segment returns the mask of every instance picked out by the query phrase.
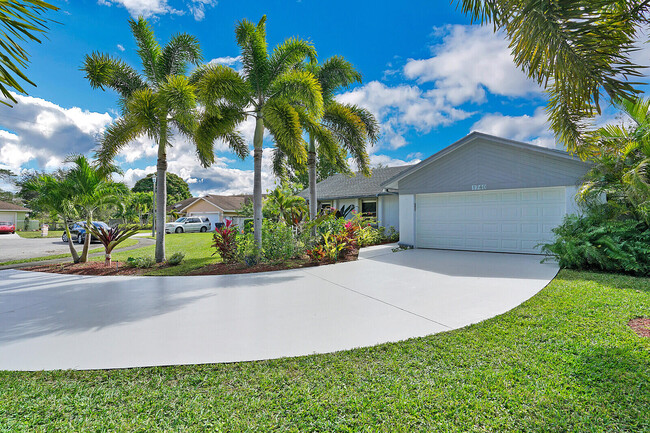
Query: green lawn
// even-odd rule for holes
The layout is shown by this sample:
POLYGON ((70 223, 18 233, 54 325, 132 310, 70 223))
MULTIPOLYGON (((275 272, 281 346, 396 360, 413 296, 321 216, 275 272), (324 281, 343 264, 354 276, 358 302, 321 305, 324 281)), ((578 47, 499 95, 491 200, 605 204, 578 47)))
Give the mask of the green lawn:
MULTIPOLYGON (((183 275, 194 269, 210 264, 215 263, 219 261, 219 256, 210 256, 214 250, 210 246, 212 242, 212 233, 185 233, 181 234, 169 234, 165 237, 166 251, 167 258, 178 251, 185 253, 185 259, 180 265, 161 269, 152 269, 144 275, 183 275)), ((140 257, 147 256, 154 257, 155 253, 155 245, 153 245, 124 252, 114 252, 112 255, 112 261, 118 260, 123 263, 130 257, 140 257)), ((103 260, 103 258, 96 258, 93 260, 103 260)))
MULTIPOLYGON (((40 229, 39 231, 19 231, 15 232, 21 237, 26 238, 42 238, 40 229)), ((50 230, 45 238, 61 238, 63 233, 63 230, 50 230)))
POLYGON ((431 431, 520 432, 541 431, 638 432, 650 430, 650 340, 638 337, 625 325, 633 316, 650 315, 650 280, 612 275, 563 271, 545 290, 527 302, 502 316, 456 331, 374 347, 331 354, 259 362, 101 371, 69 371, 26 373, 0 372, 0 431, 92 430, 97 431, 378 431, 393 432, 431 431))
MULTIPOLYGON (((53 259, 57 259, 62 258, 71 257, 70 253, 68 252, 66 253, 36 257, 34 258, 24 259, 2 262, 0 262, 0 265, 8 265, 34 262, 53 259)), ((121 243, 117 248, 119 249, 124 248, 135 245, 138 243, 137 239, 130 238, 121 243)), ((89 254, 104 252, 104 246, 96 247, 91 247, 89 249, 89 254)), ((75 243, 75 247, 79 254, 81 255, 84 246, 75 243)), ((104 259, 102 255, 101 260, 104 259)), ((113 250, 116 252, 119 250, 113 250)), ((98 244, 91 244, 96 245, 98 244)))

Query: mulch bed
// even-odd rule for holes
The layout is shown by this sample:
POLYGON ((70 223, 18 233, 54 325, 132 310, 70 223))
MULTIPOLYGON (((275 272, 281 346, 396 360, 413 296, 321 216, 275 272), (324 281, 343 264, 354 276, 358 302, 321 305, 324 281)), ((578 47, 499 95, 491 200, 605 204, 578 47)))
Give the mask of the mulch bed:
MULTIPOLYGON (((43 272, 64 274, 87 275, 105 276, 118 275, 122 276, 143 275, 155 269, 169 267, 165 264, 157 264, 153 267, 144 269, 127 267, 121 262, 118 269, 114 261, 111 267, 106 267, 103 261, 93 261, 91 262, 75 264, 71 263, 35 266, 22 269, 29 271, 43 272)), ((220 263, 209 265, 191 271, 186 275, 217 275, 240 274, 254 273, 293 269, 331 264, 334 262, 330 261, 312 262, 307 259, 294 259, 287 262, 276 264, 263 263, 249 267, 244 264, 236 263, 220 263)), ((356 260, 358 256, 358 250, 357 249, 338 262, 352 261, 356 260)))
POLYGON ((644 317, 639 317, 628 321, 628 325, 635 333, 641 337, 650 338, 650 318, 644 317))

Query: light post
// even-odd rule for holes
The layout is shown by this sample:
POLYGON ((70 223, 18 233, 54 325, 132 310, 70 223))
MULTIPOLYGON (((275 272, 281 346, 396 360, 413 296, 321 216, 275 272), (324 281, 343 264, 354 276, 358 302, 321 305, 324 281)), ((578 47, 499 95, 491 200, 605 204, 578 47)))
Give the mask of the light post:
POLYGON ((152 219, 152 237, 156 237, 156 193, 157 195, 156 186, 156 176, 155 173, 152 177, 153 185, 153 198, 152 219))

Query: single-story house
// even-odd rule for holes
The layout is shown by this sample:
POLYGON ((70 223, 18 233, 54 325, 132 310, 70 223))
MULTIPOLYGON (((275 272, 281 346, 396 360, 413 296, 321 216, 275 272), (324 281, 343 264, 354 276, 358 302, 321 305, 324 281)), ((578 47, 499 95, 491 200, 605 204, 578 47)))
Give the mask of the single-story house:
MULTIPOLYGON (((372 176, 367 177, 360 173, 350 176, 343 174, 336 174, 325 179, 318 183, 316 191, 319 209, 330 208, 340 209, 351 206, 354 211, 377 217, 378 224, 387 228, 392 226, 397 230, 399 226, 399 199, 397 191, 386 190, 383 184, 413 166, 401 166, 399 167, 385 167, 372 169, 372 176)), ((301 191, 298 195, 309 201, 309 189, 301 191)))
POLYGON ((247 201, 252 200, 252 196, 248 195, 214 195, 210 194, 202 197, 193 197, 174 204, 169 208, 181 216, 196 216, 207 217, 213 223, 221 223, 228 219, 232 220, 237 224, 243 223, 243 218, 236 214, 247 201))
POLYGON ((16 229, 24 229, 25 224, 24 223, 25 217, 28 217, 31 210, 22 206, 11 203, 0 201, 0 222, 10 222, 16 224, 16 229))
MULTIPOLYGON (((517 253, 539 253, 538 245, 553 240, 552 229, 558 226, 566 215, 577 212, 576 192, 591 165, 566 152, 542 147, 476 132, 472 133, 417 164, 406 168, 398 167, 390 178, 381 180, 381 192, 376 193, 377 198, 391 196, 390 219, 381 220, 381 212, 378 212, 380 223, 385 226, 387 221, 399 228, 401 244, 419 248, 428 248, 517 253), (393 214, 396 206, 397 216, 393 214)), ((355 195, 355 182, 368 183, 362 176, 348 178, 348 183, 338 179, 334 184, 339 188, 339 196, 345 195, 345 203, 358 201, 363 206, 363 197, 355 195)), ((318 199, 322 206, 336 195, 329 185, 328 178, 317 185, 318 199), (325 194, 320 193, 321 184, 325 186, 325 194)), ((384 177, 383 169, 377 169, 377 174, 384 177)))

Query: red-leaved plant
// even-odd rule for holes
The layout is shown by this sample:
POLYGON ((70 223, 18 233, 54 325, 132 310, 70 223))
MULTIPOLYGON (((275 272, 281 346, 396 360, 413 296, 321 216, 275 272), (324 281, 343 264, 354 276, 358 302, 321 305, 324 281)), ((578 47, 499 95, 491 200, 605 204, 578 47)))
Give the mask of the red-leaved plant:
POLYGON ((225 220, 225 224, 221 227, 217 227, 213 236, 213 241, 212 246, 217 250, 211 255, 219 254, 224 262, 232 262, 235 260, 237 251, 236 239, 238 230, 235 225, 233 225, 232 220, 225 220))
POLYGON ((92 224, 90 225, 86 224, 85 227, 89 236, 91 235, 97 238, 103 245, 105 249, 105 265, 110 267, 112 262, 111 257, 112 250, 121 243, 137 233, 141 227, 137 226, 123 226, 117 225, 106 230, 106 229, 100 226, 98 227, 92 224))

